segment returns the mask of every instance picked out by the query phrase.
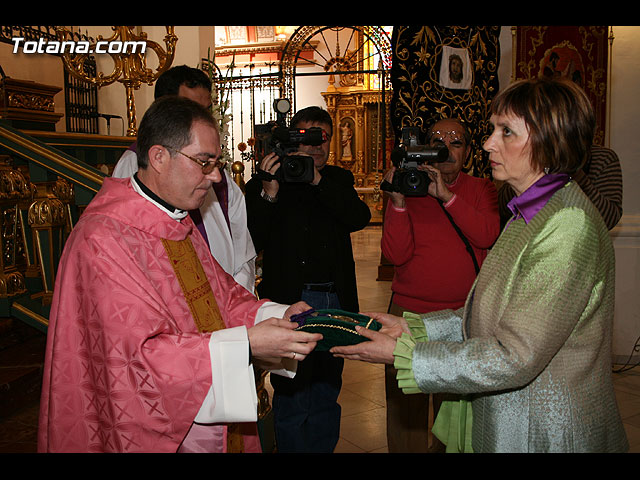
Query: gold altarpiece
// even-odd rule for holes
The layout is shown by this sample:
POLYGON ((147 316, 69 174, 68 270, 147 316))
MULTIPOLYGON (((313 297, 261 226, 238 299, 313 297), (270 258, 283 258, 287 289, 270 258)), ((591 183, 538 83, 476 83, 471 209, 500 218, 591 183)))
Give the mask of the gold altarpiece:
POLYGON ((382 198, 379 188, 382 178, 385 160, 389 158, 389 154, 383 156, 383 151, 392 135, 386 106, 392 97, 389 91, 383 103, 380 90, 370 90, 361 85, 330 87, 326 92, 322 92, 328 111, 332 118, 334 126, 328 163, 342 167, 351 171, 355 177, 356 189, 361 197, 371 209, 373 223, 382 222, 382 198), (382 128, 387 128, 386 135, 382 135, 382 128))

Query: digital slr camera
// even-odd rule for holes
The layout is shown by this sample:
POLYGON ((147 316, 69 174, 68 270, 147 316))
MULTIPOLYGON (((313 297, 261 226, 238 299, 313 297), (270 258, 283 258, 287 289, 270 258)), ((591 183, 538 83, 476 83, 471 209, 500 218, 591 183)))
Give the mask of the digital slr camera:
POLYGON ((286 127, 284 117, 288 110, 289 105, 287 99, 276 99, 274 105, 277 115, 277 120, 261 125, 255 125, 255 136, 256 166, 268 153, 275 152, 279 159, 281 166, 273 175, 256 167, 256 176, 261 179, 269 181, 274 179, 282 183, 309 183, 313 180, 315 171, 313 157, 296 153, 300 144, 309 145, 320 145, 326 140, 327 136, 323 129, 316 127, 301 129, 290 128, 286 127))
POLYGON ((419 127, 403 127, 402 132, 402 143, 392 151, 391 157, 392 163, 397 167, 391 183, 385 180, 380 186, 381 190, 401 193, 406 196, 427 196, 428 188, 431 181, 426 172, 418 169, 418 166, 427 163, 440 163, 448 160, 449 152, 447 146, 433 147, 418 144, 418 137, 420 132, 419 127))

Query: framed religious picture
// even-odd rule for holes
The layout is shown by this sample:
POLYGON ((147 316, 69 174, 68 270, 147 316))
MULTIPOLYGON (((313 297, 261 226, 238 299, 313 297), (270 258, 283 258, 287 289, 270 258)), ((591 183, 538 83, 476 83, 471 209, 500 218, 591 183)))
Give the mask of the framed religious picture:
POLYGON ((473 71, 470 66, 470 60, 467 48, 456 48, 446 45, 442 47, 442 58, 440 67, 439 80, 440 85, 446 88, 458 90, 468 90, 473 84, 473 71))

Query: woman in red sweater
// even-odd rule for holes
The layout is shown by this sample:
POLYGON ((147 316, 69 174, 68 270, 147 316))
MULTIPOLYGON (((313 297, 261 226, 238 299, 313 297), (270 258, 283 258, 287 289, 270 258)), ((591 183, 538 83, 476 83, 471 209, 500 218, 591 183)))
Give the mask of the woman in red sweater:
MULTIPOLYGON (((431 165, 424 164, 417 167, 427 172, 431 181, 426 196, 406 196, 397 192, 389 192, 390 197, 386 209, 382 240, 382 253, 395 267, 392 289, 393 294, 390 313, 401 316, 404 311, 423 313, 450 308, 455 309, 462 307, 476 275, 476 269, 470 253, 445 212, 449 215, 469 242, 479 268, 499 234, 500 224, 496 188, 489 179, 472 177, 461 171, 464 162, 471 153, 470 136, 465 127, 457 119, 444 119, 435 123, 429 131, 428 144, 433 147, 444 145, 449 149, 448 161, 431 165)), ((387 368, 387 424, 389 452, 427 452, 427 432, 425 428, 428 409, 428 396, 418 395, 407 396, 398 392, 394 369, 387 368), (424 425, 416 421, 416 409, 423 411, 424 425)), ((385 179, 391 183, 396 167, 385 174, 385 179)), ((434 412, 440 402, 434 401, 434 412)))

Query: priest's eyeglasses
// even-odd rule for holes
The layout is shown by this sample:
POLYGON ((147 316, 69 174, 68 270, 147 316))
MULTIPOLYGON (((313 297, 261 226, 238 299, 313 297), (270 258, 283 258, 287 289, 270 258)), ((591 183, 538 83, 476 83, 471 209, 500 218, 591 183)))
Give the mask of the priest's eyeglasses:
POLYGON ((199 164, 202 168, 202 174, 206 175, 210 174, 215 168, 219 168, 220 172, 225 168, 227 162, 223 161, 219 159, 213 160, 208 160, 204 161, 189 155, 170 146, 164 145, 165 148, 172 151, 183 155, 193 161, 199 164))

